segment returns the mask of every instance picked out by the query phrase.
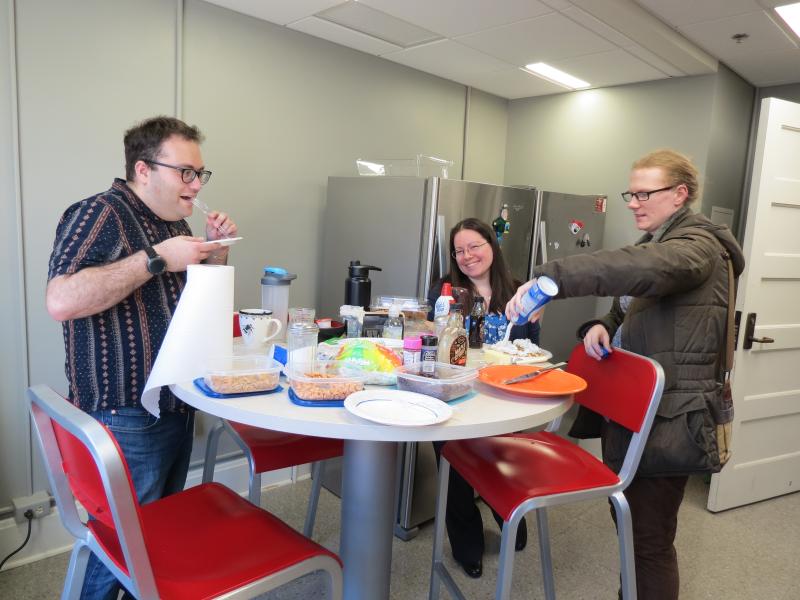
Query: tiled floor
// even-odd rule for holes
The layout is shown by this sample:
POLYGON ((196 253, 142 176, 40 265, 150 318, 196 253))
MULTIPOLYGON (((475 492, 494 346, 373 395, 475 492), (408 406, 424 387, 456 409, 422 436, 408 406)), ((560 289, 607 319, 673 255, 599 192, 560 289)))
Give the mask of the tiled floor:
MULTIPOLYGON (((689 600, 701 599, 748 600, 756 599, 787 600, 800 598, 800 493, 712 515, 705 508, 708 487, 700 477, 690 480, 680 516, 677 544, 681 573, 681 598, 689 600)), ((615 599, 618 585, 617 555, 615 534, 606 502, 598 501, 549 510, 556 589, 559 599, 580 600, 615 599)), ((428 525, 410 542, 394 541, 392 600, 422 600, 427 597, 433 529, 428 525)), ((62 555, 0 574, 0 598, 25 600, 58 598, 61 590, 68 556, 62 555)), ((452 571, 465 594, 470 598, 487 600, 493 597, 500 534, 486 508, 482 506, 487 532, 483 579, 470 580, 455 566, 452 571)), ((516 556, 513 598, 538 599, 543 597, 539 576, 538 551, 535 533, 528 547, 516 556)), ((275 489, 264 494, 265 506, 295 527, 302 527, 308 482, 275 489)), ((334 496, 323 490, 314 538, 335 551, 338 544, 339 502, 334 496)), ((323 597, 314 575, 297 584, 287 586, 266 596, 270 600, 303 600, 323 597)), ((440 597, 450 599, 444 589, 440 597)))

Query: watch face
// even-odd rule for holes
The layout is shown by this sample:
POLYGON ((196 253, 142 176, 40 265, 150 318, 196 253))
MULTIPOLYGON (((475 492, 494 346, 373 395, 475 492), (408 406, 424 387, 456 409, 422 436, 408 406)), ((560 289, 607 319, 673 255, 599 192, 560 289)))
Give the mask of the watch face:
POLYGON ((166 271, 166 262, 161 256, 157 255, 153 257, 148 259, 147 267, 148 271, 152 274, 157 275, 161 274, 166 271))

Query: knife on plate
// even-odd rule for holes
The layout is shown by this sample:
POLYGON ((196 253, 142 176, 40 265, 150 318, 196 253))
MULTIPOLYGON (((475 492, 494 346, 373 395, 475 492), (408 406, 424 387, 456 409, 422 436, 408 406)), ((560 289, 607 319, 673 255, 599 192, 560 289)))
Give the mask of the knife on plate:
POLYGON ((565 366, 567 362, 560 362, 551 366, 531 372, 512 378, 504 380, 501 383, 505 385, 513 384, 531 380, 543 374, 559 368, 565 366))

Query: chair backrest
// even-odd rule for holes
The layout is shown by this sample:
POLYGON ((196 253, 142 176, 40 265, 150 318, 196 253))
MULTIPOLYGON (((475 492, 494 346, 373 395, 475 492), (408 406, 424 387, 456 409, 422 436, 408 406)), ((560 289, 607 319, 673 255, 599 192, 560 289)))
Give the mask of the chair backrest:
POLYGON ((30 409, 54 495, 65 526, 74 536, 82 540, 94 551, 98 550, 98 541, 93 538, 85 524, 81 522, 75 507, 75 499, 79 500, 89 514, 101 522, 117 536, 114 541, 122 550, 124 564, 118 565, 120 572, 131 580, 126 586, 138 596, 147 589, 156 594, 154 579, 143 539, 140 510, 126 461, 113 435, 99 422, 73 405, 46 385, 38 385, 28 389, 30 409))
POLYGON ((574 395, 575 402, 582 405, 630 430, 633 434, 620 474, 622 480, 635 473, 655 416, 664 386, 664 373, 662 367, 654 360, 616 347, 607 357, 599 361, 587 355, 583 343, 578 343, 573 350, 566 370, 585 379, 589 385, 584 391, 574 395))

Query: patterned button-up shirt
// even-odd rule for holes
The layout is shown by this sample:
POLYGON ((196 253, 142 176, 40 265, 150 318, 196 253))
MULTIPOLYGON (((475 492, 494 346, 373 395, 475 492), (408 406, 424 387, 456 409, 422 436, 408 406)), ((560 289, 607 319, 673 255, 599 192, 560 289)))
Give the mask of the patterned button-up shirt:
MULTIPOLYGON (((91 316, 65 321, 63 327, 66 356, 65 368, 69 386, 69 399, 84 411, 141 406, 141 395, 186 281, 186 272, 166 272, 152 278, 115 306, 91 316)), ((161 219, 143 203, 122 179, 115 179, 110 189, 74 204, 65 211, 58 225, 49 265, 48 281, 56 276, 75 273, 81 269, 109 264, 177 235, 192 235, 186 220, 170 222, 161 219)), ((165 387, 161 391, 160 401, 161 411, 183 411, 188 408, 165 387)))

